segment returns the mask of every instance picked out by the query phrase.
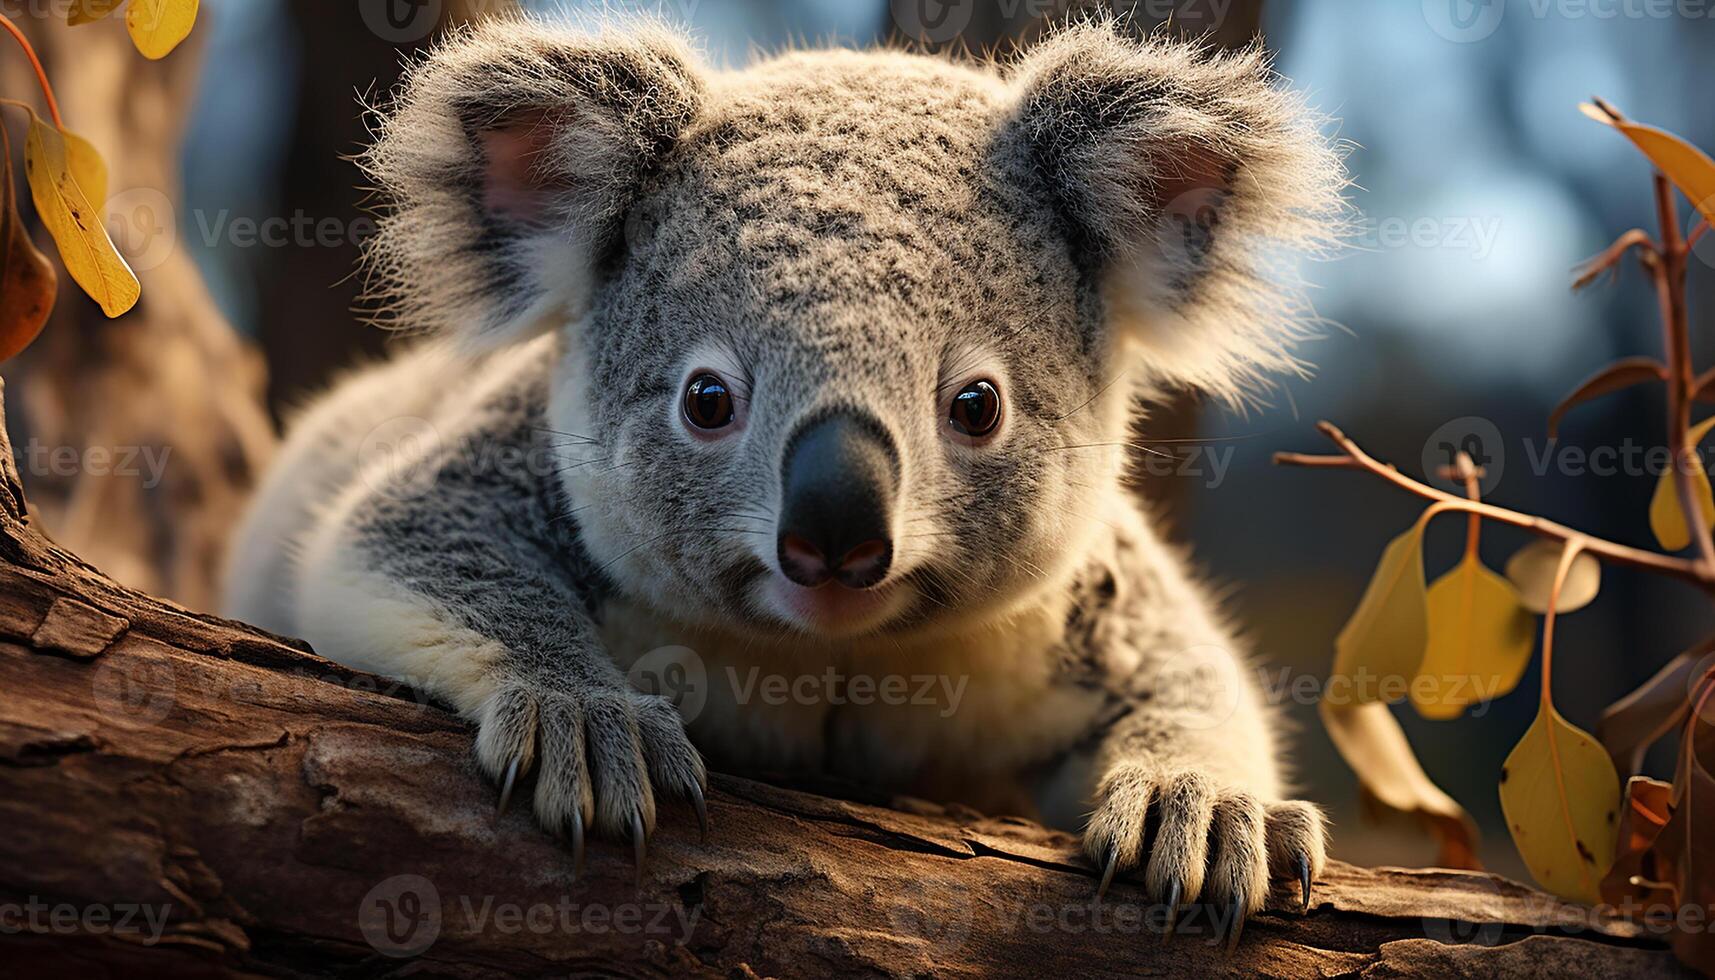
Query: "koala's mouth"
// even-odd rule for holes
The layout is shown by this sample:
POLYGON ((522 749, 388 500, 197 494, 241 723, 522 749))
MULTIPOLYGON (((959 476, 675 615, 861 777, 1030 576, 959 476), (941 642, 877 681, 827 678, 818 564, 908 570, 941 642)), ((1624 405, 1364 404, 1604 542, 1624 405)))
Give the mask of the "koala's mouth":
POLYGON ((812 588, 796 585, 778 572, 757 580, 754 593, 757 604, 775 619, 799 631, 826 638, 846 638, 876 631, 908 609, 912 603, 912 591, 907 583, 899 579, 871 588, 852 589, 833 580, 812 588))

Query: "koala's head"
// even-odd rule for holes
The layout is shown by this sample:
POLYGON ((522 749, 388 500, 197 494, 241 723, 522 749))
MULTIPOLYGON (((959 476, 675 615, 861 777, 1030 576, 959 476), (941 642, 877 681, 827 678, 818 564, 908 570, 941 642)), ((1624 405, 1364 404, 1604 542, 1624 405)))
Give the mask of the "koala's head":
POLYGON ((400 320, 484 350, 553 329, 562 337, 551 425, 590 442, 564 466, 588 549, 622 588, 680 616, 836 638, 996 616, 1066 578, 1116 495, 1137 396, 1183 385, 1237 398, 1268 372, 1296 367, 1289 348, 1303 321, 1293 293, 1264 267, 1282 246, 1325 245, 1340 208, 1343 167, 1298 99, 1277 87, 1257 53, 1207 57, 1189 47, 1131 39, 1109 23, 1066 28, 1008 67, 970 66, 895 52, 799 52, 733 74, 709 71, 673 32, 649 25, 589 34, 530 20, 504 20, 455 36, 413 69, 366 163, 393 203, 371 255, 400 320))

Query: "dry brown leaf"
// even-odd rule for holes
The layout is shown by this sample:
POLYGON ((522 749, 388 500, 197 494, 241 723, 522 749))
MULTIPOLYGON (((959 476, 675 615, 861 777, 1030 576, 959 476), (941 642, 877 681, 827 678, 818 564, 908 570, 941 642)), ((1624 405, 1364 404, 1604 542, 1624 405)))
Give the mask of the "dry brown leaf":
MULTIPOLYGON (((1698 708, 1689 719, 1674 787, 1674 804, 1670 818, 1657 839, 1658 869, 1668 872, 1677 888, 1677 908, 1700 908, 1706 916, 1715 906, 1715 831, 1715 781, 1704 761, 1704 754, 1715 747, 1715 725, 1710 722, 1711 693, 1715 691, 1715 673, 1705 675, 1693 702, 1698 708)), ((1677 929, 1671 936, 1671 944, 1678 959, 1708 976, 1715 976, 1715 935, 1706 918, 1695 927, 1677 929)))
POLYGON ((1715 636, 1711 636, 1698 645, 1671 660, 1646 682, 1605 709, 1596 727, 1596 733, 1621 773, 1635 773, 1641 768, 1644 756, 1651 745, 1680 725, 1689 706, 1690 689, 1696 672, 1709 666, 1706 660, 1715 649, 1715 636))
POLYGON ((1661 887, 1669 873, 1658 867, 1654 847, 1670 816, 1672 796, 1672 784, 1642 776, 1633 776, 1628 780, 1623 794, 1614 864, 1600 884, 1601 901, 1617 907, 1676 905, 1672 891, 1661 887))
POLYGON ((1549 438, 1556 438, 1559 424, 1570 409, 1588 400, 1645 382, 1667 380, 1667 369, 1659 361, 1648 357, 1631 357, 1616 362, 1586 379, 1550 412, 1547 429, 1549 438))
POLYGON ((18 212, 9 135, 0 125, 0 154, 5 158, 0 167, 0 181, 4 184, 0 206, 0 363, 21 352, 40 334, 52 310, 56 294, 57 278, 51 263, 36 247, 18 212))
MULTIPOLYGON (((1522 548, 1509 559, 1505 569, 1507 577, 1517 591, 1522 605, 1531 612, 1539 614, 1546 613, 1554 579, 1563 550, 1562 542, 1551 540, 1538 540, 1522 548)), ((1582 552, 1575 557, 1557 603, 1559 614, 1566 614, 1585 607, 1597 597, 1601 582, 1601 564, 1594 556, 1582 552)))
POLYGON ((1715 225, 1715 162, 1699 149, 1665 130, 1623 119, 1607 105, 1582 104, 1579 109, 1589 117, 1619 130, 1679 189, 1702 214, 1705 219, 1715 225))
POLYGON ((1432 781, 1423 770, 1391 709, 1381 702, 1338 706, 1324 700, 1318 708, 1330 737, 1371 798, 1382 807, 1417 818, 1440 845, 1438 863, 1445 867, 1476 870, 1482 867, 1477 854, 1478 830, 1467 812, 1432 781))

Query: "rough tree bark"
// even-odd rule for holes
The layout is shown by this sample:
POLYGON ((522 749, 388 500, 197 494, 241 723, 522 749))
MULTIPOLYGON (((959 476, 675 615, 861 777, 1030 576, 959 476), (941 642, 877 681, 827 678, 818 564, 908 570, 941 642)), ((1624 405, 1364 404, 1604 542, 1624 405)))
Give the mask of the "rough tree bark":
POLYGON ((0 958, 18 975, 75 967, 80 974, 492 976, 510 974, 765 976, 1189 975, 1670 977, 1682 974, 1672 955, 1624 921, 1592 915, 1497 876, 1445 871, 1366 870, 1335 863, 1318 883, 1307 915, 1282 891, 1228 954, 1204 914, 1188 912, 1170 945, 1158 944, 1152 911, 1131 882, 1118 882, 1103 906, 1092 904, 1095 879, 1071 837, 1020 820, 922 804, 893 810, 717 775, 709 799, 712 833, 702 842, 685 807, 667 807, 639 884, 626 845, 596 844, 576 877, 566 848, 535 827, 523 805, 497 821, 494 790, 473 769, 468 727, 413 692, 317 658, 305 645, 191 611, 122 587, 46 538, 26 508, 9 446, 0 441, 0 843, 0 958))

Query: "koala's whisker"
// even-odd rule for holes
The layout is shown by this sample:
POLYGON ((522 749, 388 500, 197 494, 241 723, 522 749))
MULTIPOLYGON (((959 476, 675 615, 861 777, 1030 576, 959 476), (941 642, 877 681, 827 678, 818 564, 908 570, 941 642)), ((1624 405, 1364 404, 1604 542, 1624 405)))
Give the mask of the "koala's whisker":
POLYGON ((1130 371, 1122 371, 1104 384, 1086 400, 1071 411, 1053 420, 1057 422, 1063 422, 1092 405, 1104 394, 1127 375, 1130 371))
POLYGON ((1041 451, 1048 452, 1103 448, 1125 448, 1138 450, 1149 454, 1171 459, 1176 458, 1174 454, 1155 449, 1145 444, 1121 441, 1117 442, 1105 442, 1047 447, 1041 451))
POLYGON ((600 441, 591 436, 539 426, 530 426, 531 431, 570 438, 588 443, 596 443, 600 441))

